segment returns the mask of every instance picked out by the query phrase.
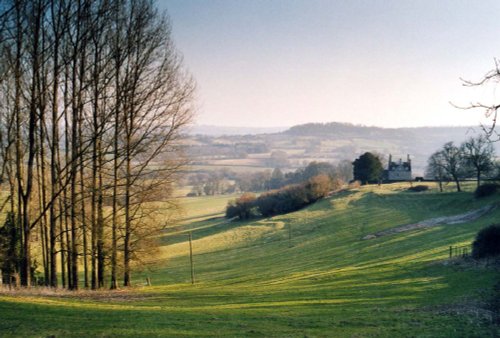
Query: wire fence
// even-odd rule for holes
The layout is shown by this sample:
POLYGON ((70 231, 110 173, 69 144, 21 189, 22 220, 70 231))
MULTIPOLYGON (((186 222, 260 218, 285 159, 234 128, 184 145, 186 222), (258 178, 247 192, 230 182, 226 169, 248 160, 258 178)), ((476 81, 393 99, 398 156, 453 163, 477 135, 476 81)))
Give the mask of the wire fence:
POLYGON ((467 257, 471 256, 472 252, 472 243, 469 244, 456 246, 450 246, 448 251, 450 259, 460 257, 467 257))

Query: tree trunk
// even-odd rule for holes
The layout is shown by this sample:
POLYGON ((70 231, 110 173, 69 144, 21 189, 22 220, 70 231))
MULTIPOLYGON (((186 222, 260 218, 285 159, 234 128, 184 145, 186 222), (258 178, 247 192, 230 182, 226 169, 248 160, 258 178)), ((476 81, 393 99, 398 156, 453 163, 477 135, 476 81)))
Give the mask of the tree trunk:
POLYGON ((457 190, 457 192, 461 192, 460 182, 459 181, 458 177, 453 178, 455 179, 456 186, 457 190))

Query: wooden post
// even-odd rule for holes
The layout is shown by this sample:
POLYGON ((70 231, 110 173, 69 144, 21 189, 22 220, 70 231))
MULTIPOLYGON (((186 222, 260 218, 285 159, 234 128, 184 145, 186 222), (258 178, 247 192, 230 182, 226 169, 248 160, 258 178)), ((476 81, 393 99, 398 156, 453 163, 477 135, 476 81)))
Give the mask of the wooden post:
POLYGON ((288 227, 289 233, 288 232, 289 238, 289 247, 292 247, 292 230, 291 223, 288 223, 288 227))
POLYGON ((146 284, 147 286, 151 286, 151 281, 150 277, 147 277, 146 280, 146 284))
POLYGON ((452 246, 450 246, 449 249, 449 257, 451 260, 452 256, 452 246))
POLYGON ((191 275, 191 283, 193 284, 195 283, 194 266, 193 259, 192 242, 192 233, 190 230, 189 235, 189 239, 190 257, 191 275))

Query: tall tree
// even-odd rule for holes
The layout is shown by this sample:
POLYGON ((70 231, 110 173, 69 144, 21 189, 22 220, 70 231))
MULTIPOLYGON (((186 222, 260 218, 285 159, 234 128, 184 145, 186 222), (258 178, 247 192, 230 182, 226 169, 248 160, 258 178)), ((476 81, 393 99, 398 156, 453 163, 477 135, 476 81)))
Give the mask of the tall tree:
POLYGON ((475 173, 477 181, 477 186, 479 187, 481 183, 481 175, 489 172, 493 169, 494 165, 493 163, 494 149, 489 140, 485 136, 481 135, 475 138, 473 137, 469 138, 468 140, 461 145, 461 150, 463 159, 465 162, 465 166, 470 168, 475 173))
POLYGON ((462 153, 459 147, 455 146, 453 142, 449 142, 444 145, 442 149, 434 153, 430 158, 428 165, 429 165, 428 172, 432 172, 441 177, 447 176, 455 182, 457 191, 461 192, 460 180, 465 176, 466 172, 465 162, 463 160, 462 153))
POLYGON ((10 209, 9 227, 14 229, 3 234, 11 235, 19 251, 13 273, 20 272, 22 285, 30 286, 33 270, 31 246, 35 243, 41 245, 43 272, 47 284, 57 288, 59 271, 63 288, 79 288, 79 269, 83 265, 84 286, 95 289, 103 286, 106 269, 110 266, 112 286, 116 288, 119 269, 123 267, 125 285, 130 285, 132 263, 149 240, 165 223, 158 221, 154 227, 146 221, 154 213, 149 205, 153 199, 169 199, 172 185, 183 163, 180 142, 184 127, 190 120, 193 82, 186 73, 170 37, 171 28, 165 16, 160 15, 149 0, 8 0, 0 2, 0 184, 8 184, 10 195, 0 207, 10 209), (111 206, 111 212, 105 211, 106 206, 111 206), (111 242, 105 238, 111 233, 111 242))
POLYGON ((429 157, 428 162, 426 169, 426 177, 437 181, 439 186, 440 192, 443 192, 443 181, 449 180, 449 177, 444 169, 445 165, 443 158, 439 152, 435 152, 434 154, 429 157))
POLYGON ((359 180, 364 184, 371 182, 379 182, 382 177, 383 167, 379 157, 370 152, 366 152, 353 162, 353 175, 355 180, 359 180))

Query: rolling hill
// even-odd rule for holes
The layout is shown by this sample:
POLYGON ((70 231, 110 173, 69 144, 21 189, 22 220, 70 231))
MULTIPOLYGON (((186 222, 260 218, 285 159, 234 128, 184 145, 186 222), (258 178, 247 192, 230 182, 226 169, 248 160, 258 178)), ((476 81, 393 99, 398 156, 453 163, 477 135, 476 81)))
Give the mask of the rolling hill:
POLYGON ((162 246, 154 268, 135 276, 135 289, 112 292, 82 291, 78 293, 43 291, 2 291, 0 295, 0 333, 1 337, 18 336, 198 336, 361 337, 494 337, 500 334, 487 303, 499 274, 494 266, 459 258, 449 259, 449 246, 468 246, 479 229, 498 220, 500 213, 498 196, 476 201, 470 192, 456 193, 451 191, 439 193, 432 184, 430 191, 421 193, 407 192, 405 183, 380 186, 367 186, 339 193, 295 213, 245 222, 230 222, 222 217, 224 207, 230 197, 202 197, 184 200, 188 209, 183 222, 161 236, 162 246), (457 224, 443 224, 367 239, 367 235, 441 216, 451 216, 486 207, 492 205, 492 210, 477 219, 457 224), (191 285, 187 232, 192 230, 196 283, 191 285), (143 286, 146 275, 151 278, 153 286, 143 286))
MULTIPOLYGON (((245 169, 251 171, 268 169, 274 166, 269 160, 274 151, 284 151, 288 156, 288 168, 292 170, 303 166, 312 161, 327 161, 335 163, 344 160, 352 161, 364 152, 371 151, 377 152, 387 159, 390 153, 395 158, 406 158, 407 154, 411 154, 414 174, 418 176, 423 175, 429 156, 440 148, 447 142, 452 141, 459 144, 472 136, 482 133, 481 127, 427 127, 405 128, 385 128, 364 126, 333 122, 331 123, 311 123, 292 127, 286 130, 275 132, 268 130, 260 134, 257 130, 247 130, 249 134, 244 134, 244 130, 234 129, 223 129, 227 132, 221 136, 217 127, 212 127, 213 133, 209 127, 197 130, 202 134, 190 135, 187 150, 193 160, 193 170, 207 171, 225 168, 241 171, 245 169)), ((495 144, 498 153, 500 145, 495 144)))

